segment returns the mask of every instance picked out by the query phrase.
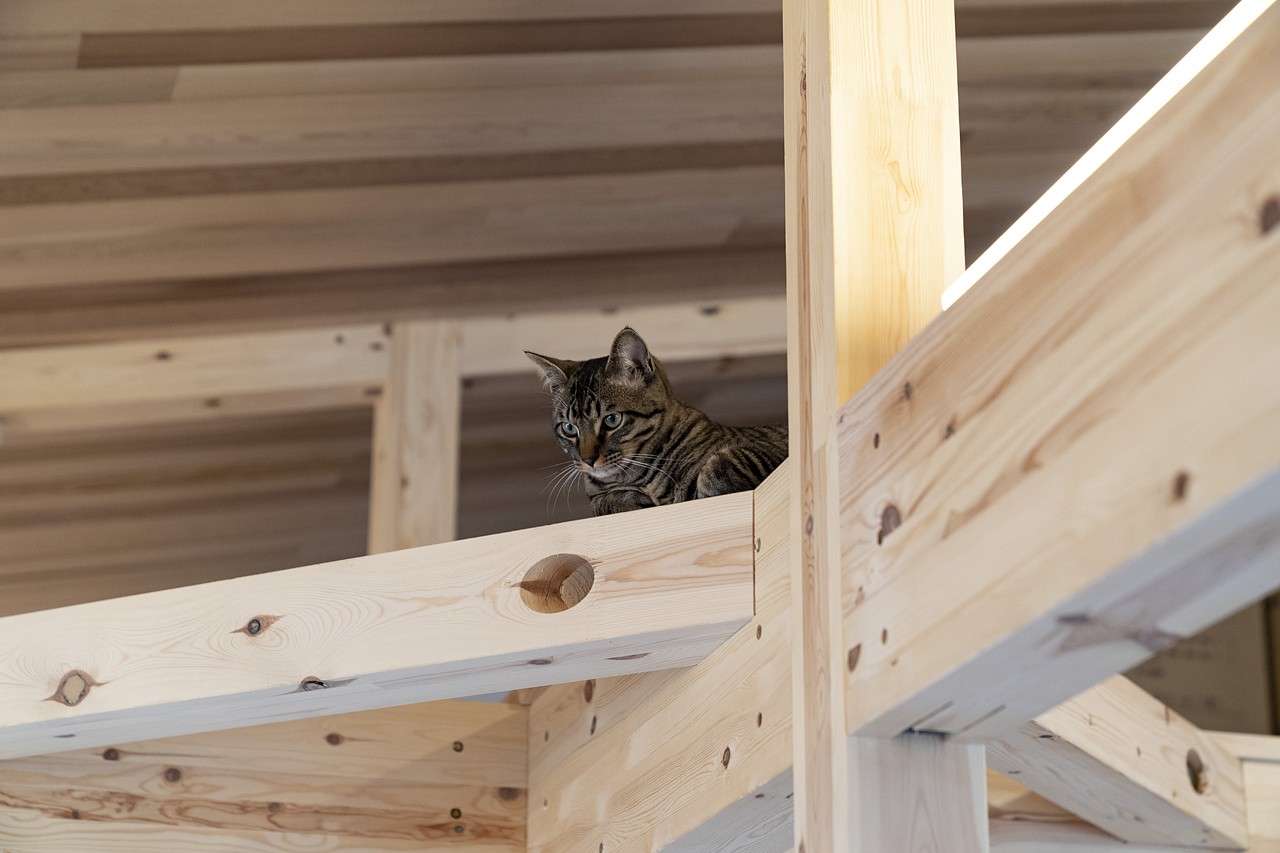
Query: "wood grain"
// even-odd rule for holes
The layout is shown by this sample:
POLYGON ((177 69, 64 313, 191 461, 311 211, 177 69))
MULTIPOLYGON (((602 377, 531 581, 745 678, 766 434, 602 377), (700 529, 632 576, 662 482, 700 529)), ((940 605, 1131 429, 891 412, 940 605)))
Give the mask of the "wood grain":
POLYGON ((1246 792, 1239 759, 1218 742, 1122 676, 1115 676, 987 745, 992 767, 1077 815, 1128 843, 1222 849, 1247 847, 1246 792), (1204 790, 1195 788, 1188 768, 1192 751, 1203 769, 1204 790))
POLYGON ((424 321, 391 325, 390 372, 374 410, 374 435, 370 499, 369 554, 452 541, 456 534, 462 374, 461 331, 456 321, 424 321))
POLYGON ((917 339, 844 409, 841 437, 846 644, 863 646, 855 689, 848 694, 848 730, 889 735, 915 726, 989 740, 1274 589, 1275 483, 1280 460, 1270 436, 1280 402, 1266 380, 1280 355, 1271 331, 1280 320, 1273 280, 1280 265, 1280 242, 1259 223, 1280 185, 1280 159, 1264 140, 1280 132, 1274 80, 1280 71, 1280 11, 1272 6, 989 271, 979 284, 917 339), (900 528, 884 522, 890 505, 899 513, 900 528), (1208 121, 1232 133, 1206 133, 1208 121))
POLYGON ((388 335, 382 326, 371 324, 251 335, 195 337, 56 348, 0 351, 0 370, 7 378, 0 392, 0 414, 7 416, 46 409, 145 404, 198 396, 205 402, 226 396, 311 390, 353 385, 381 386, 388 373, 388 335))
POLYGON ((685 670, 594 681, 588 702, 585 684, 553 686, 535 699, 530 711, 529 850, 559 850, 573 847, 630 851, 741 849, 762 831, 768 836, 788 835, 786 821, 789 787, 785 778, 790 761, 789 547, 787 535, 788 461, 755 492, 755 535, 761 546, 756 558, 756 617, 703 663, 685 670))
POLYGON ((565 681, 688 665, 711 653, 752 614, 752 495, 738 495, 391 553, 0 620, 7 655, 3 675, 3 753, 9 757, 100 745, 146 734, 165 736, 565 681), (521 584, 536 562, 556 554, 586 555, 595 570, 593 592, 582 603, 561 613, 536 612, 524 602, 521 584), (68 703, 45 701, 63 682, 68 703), (142 625, 131 616, 141 611, 153 615, 142 625))
POLYGON ((774 244, 781 231, 780 172, 773 167, 720 170, 268 193, 0 208, 0 289, 41 286, 310 271, 344 268, 558 256, 576 254, 774 244))

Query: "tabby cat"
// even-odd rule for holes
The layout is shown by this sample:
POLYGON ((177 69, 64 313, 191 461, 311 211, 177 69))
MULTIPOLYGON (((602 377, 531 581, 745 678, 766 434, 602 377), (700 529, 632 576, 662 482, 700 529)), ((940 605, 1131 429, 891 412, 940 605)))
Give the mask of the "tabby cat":
POLYGON ((664 369, 635 330, 626 327, 616 336, 609 356, 578 362, 526 353, 540 371, 553 399, 553 431, 578 471, 586 475, 586 490, 596 516, 740 491, 755 488, 788 456, 786 426, 728 427, 714 422, 701 412, 680 402, 673 394, 664 369))

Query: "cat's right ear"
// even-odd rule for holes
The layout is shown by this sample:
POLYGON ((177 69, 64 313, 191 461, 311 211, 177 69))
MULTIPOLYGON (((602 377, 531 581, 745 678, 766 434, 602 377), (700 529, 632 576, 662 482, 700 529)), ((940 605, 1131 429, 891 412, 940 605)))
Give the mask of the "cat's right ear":
POLYGON ((568 381, 568 376, 576 362, 551 358, 527 351, 524 354, 533 362, 538 369, 548 390, 554 392, 564 387, 568 381))

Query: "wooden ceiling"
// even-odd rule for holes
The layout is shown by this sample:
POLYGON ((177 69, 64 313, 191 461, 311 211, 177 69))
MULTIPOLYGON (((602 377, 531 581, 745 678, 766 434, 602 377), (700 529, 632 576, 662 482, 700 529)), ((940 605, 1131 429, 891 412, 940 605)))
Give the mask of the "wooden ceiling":
MULTIPOLYGON (((778 0, 466 0, 6 0, 0 7, 0 348, 375 320, 700 301, 784 293, 781 20, 778 0)), ((5 435, 0 451, 0 611, 7 613, 349 556, 363 552, 368 495, 369 410, 348 408, 319 413, 104 431, 5 435)), ((1033 0, 958 0, 957 18, 966 238, 970 259, 980 252, 1162 75, 1231 5, 1217 0, 1040 3, 1033 0)), ((545 400, 530 376, 472 379, 465 390, 460 534, 466 536, 545 523, 585 511, 581 502, 547 508, 548 467, 562 459, 547 430, 545 400)), ((696 362, 674 371, 685 398, 737 423, 777 421, 785 416, 785 366, 779 357, 696 362)))

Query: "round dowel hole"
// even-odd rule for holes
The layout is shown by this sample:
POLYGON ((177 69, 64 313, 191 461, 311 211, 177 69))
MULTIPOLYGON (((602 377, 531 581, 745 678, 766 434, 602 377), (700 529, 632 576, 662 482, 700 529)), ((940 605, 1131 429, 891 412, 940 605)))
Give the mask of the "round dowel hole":
POLYGON ((538 561, 528 572, 520 584, 521 596, 526 606, 538 613, 558 613, 570 609, 584 599, 592 588, 595 577, 591 564, 582 556, 570 554, 556 554, 538 561))

